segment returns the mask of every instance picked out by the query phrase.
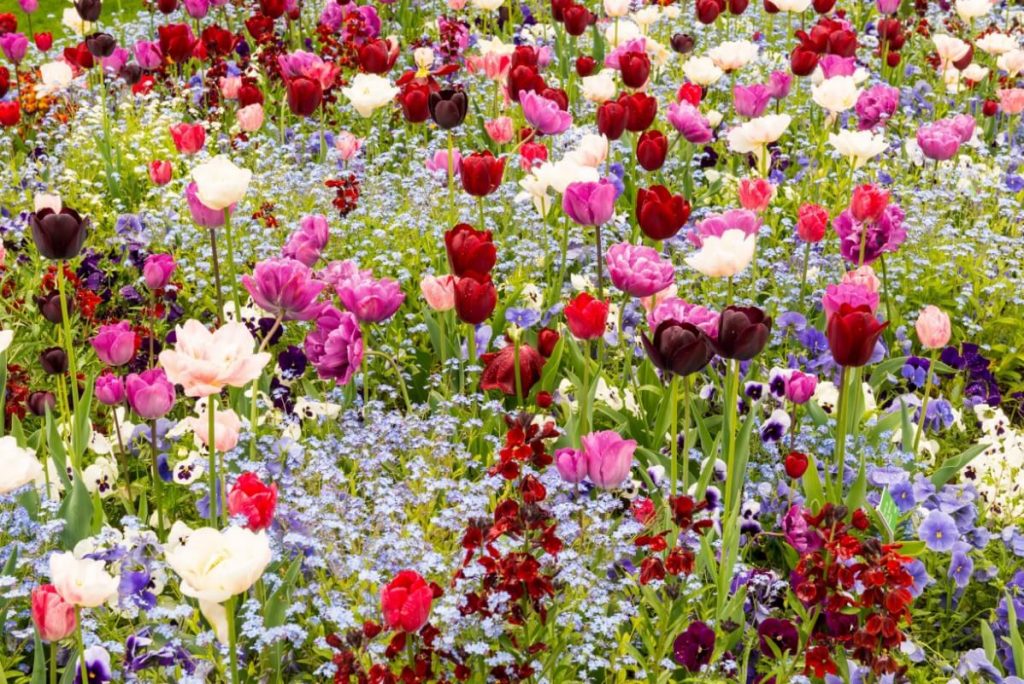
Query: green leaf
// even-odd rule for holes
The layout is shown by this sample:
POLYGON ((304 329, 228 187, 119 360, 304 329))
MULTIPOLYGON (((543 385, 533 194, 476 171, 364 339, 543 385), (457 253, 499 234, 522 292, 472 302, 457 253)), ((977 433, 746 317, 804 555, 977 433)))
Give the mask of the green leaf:
POLYGON ((60 480, 65 491, 70 487, 70 480, 67 473, 67 456, 64 445, 58 432, 51 412, 47 410, 45 421, 46 421, 46 439, 50 454, 59 480, 60 480))
POLYGON ((552 392, 559 377, 559 370, 561 365, 566 343, 563 335, 558 341, 552 351, 551 355, 544 364, 539 382, 540 391, 552 392))
POLYGON ((825 498, 824 491, 817 465, 817 460, 813 454, 808 455, 809 461, 808 467, 801 480, 804 493, 808 503, 815 510, 825 503, 825 498))
POLYGON ((846 504, 848 508, 851 512, 861 507, 865 499, 867 485, 864 459, 862 458, 859 465, 857 477, 847 495, 846 504))
POLYGON ((33 666, 32 669, 31 684, 45 684, 47 671, 46 659, 44 646, 37 629, 34 632, 33 666))
POLYGON ((58 511, 59 516, 64 519, 66 524, 62 533, 62 545, 67 550, 72 550, 76 543, 90 535, 92 528, 93 502, 80 474, 77 474, 72 484, 70 493, 65 496, 58 511))
POLYGON ((921 555, 926 549, 925 542, 920 540, 915 540, 911 541, 899 541, 900 547, 899 552, 903 555, 914 557, 921 555))
POLYGON ((909 409, 901 398, 900 403, 901 429, 901 446, 903 451, 909 453, 913 452, 914 432, 914 428, 911 422, 909 409))
POLYGON ((871 443, 877 443, 880 438, 887 433, 895 429, 900 425, 901 417, 901 413, 896 411, 892 411, 875 422, 866 435, 871 443))
POLYGON ((90 413, 94 383, 93 377, 87 377, 83 394, 75 408, 72 423, 72 448, 75 455, 75 462, 80 464, 88 444, 91 431, 90 413))
POLYGON ((1012 596, 1007 591, 1006 598, 1006 602, 1008 614, 1008 621, 1010 634, 1009 638, 1003 637, 1010 644, 1013 655, 1013 660, 1015 668, 1015 672, 1024 672, 1024 643, 1021 638, 1018 626, 1018 620, 1012 596))
POLYGON ((979 620, 979 629, 986 656, 990 663, 994 665, 1000 672, 1003 672, 1000 661, 996 658, 997 652, 997 646, 995 637, 988 623, 984 620, 979 620))
POLYGON ((978 455, 990 446, 988 443, 980 443, 971 446, 956 456, 951 457, 945 460, 931 477, 931 482, 937 487, 941 487, 955 476, 978 455))

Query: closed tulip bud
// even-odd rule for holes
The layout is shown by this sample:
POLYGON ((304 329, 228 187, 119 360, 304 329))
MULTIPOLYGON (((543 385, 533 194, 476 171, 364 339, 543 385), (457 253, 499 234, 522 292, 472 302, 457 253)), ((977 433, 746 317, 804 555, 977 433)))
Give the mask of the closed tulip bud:
POLYGON ((578 4, 573 4, 566 8, 563 14, 563 22, 567 33, 572 36, 577 37, 583 34, 596 18, 585 6, 578 4))
POLYGON ((539 353, 546 358, 549 358, 553 352, 556 345, 561 337, 558 332, 550 328, 545 327, 538 332, 537 339, 537 345, 539 353))
POLYGON ((638 162, 646 171, 654 171, 660 169, 666 158, 669 144, 666 136, 658 130, 647 130, 638 138, 636 153, 638 162))
POLYGON ((673 320, 666 320, 659 323, 654 333, 653 340, 642 334, 642 342, 652 363, 659 369, 680 376, 686 376, 699 371, 707 365, 715 354, 714 345, 708 336, 697 327, 689 323, 680 323, 673 320))
POLYGON ((809 463, 809 459, 807 455, 800 452, 792 451, 785 457, 784 464, 785 470, 788 477, 795 479, 801 478, 808 468, 809 463))
POLYGON ((304 117, 311 116, 320 105, 323 97, 323 90, 321 84, 317 80, 300 76, 287 80, 287 97, 289 108, 294 115, 304 117))
POLYGON ((52 33, 48 32, 35 33, 33 37, 36 47, 42 52, 46 52, 52 47, 53 39, 52 33))
POLYGON ((943 347, 949 342, 951 335, 951 324, 949 316, 939 308, 928 304, 921 312, 915 324, 916 331, 921 344, 928 349, 938 349, 943 347))
POLYGON ((615 101, 603 102, 598 108, 597 113, 597 123, 598 131, 610 140, 618 140, 622 135, 626 127, 626 112, 625 107, 615 101))
POLYGON ((628 95, 621 95, 618 101, 626 109, 626 129, 632 132, 642 132, 651 126, 657 113, 657 99, 643 92, 638 91, 628 95))
POLYGON ((812 73, 818 64, 818 54, 812 50, 799 46, 791 53, 790 60, 790 67, 793 74, 797 76, 806 76, 812 73))
POLYGON ((14 101, 0 102, 0 126, 7 127, 12 127, 18 124, 21 119, 21 110, 20 103, 14 99, 14 101))
POLYGON ((113 36, 107 33, 95 33, 85 38, 86 47, 95 58, 100 59, 112 56, 117 44, 113 36))
POLYGON ((728 8, 731 14, 738 16, 744 12, 749 5, 749 0, 728 0, 728 8))
POLYGON ((411 570, 402 570, 381 592, 381 607, 385 622, 391 629, 408 633, 418 632, 428 622, 434 592, 428 583, 417 573, 411 570))
POLYGON ((750 360, 762 351, 768 340, 773 320, 757 307, 728 306, 722 311, 719 320, 719 328, 716 344, 719 354, 725 358, 743 361, 750 360))
POLYGON ((854 219, 861 223, 878 221, 889 202, 889 192, 873 184, 865 184, 858 187, 853 191, 850 204, 850 210, 854 219))
MULTIPOLYGON (((46 320, 55 325, 62 325, 63 319, 59 292, 53 291, 48 294, 36 297, 35 301, 40 312, 46 320)), ((75 310, 75 303, 73 297, 66 297, 66 305, 69 315, 73 314, 75 310)))
POLYGON ((76 619, 74 605, 64 600, 52 584, 46 584, 34 588, 31 593, 31 615, 41 640, 49 642, 58 642, 73 634, 76 628, 76 619))
POLYGON ((155 160, 150 162, 148 169, 150 178, 154 185, 159 186, 165 185, 171 180, 172 174, 172 167, 169 161, 161 160, 155 160))
POLYGON ((206 131, 202 124, 197 123, 191 124, 183 122, 170 127, 169 130, 175 147, 178 152, 185 155, 193 155, 202 149, 205 143, 206 135, 206 131))
POLYGON ((496 305, 497 299, 496 289, 489 275, 478 274, 470 272, 461 277, 455 285, 455 309, 460 321, 472 325, 478 325, 490 317, 496 305))
POLYGON ((580 55, 575 62, 575 68, 577 75, 581 77, 581 78, 589 76, 594 72, 596 65, 596 60, 592 57, 588 55, 580 55))
POLYGON ((52 411, 56 405, 56 398, 52 393, 44 391, 37 391, 30 394, 28 400, 28 406, 31 413, 37 416, 44 416, 48 410, 52 411))
POLYGON ((88 232, 89 220, 81 217, 75 210, 65 207, 58 212, 48 208, 32 213, 29 218, 33 239, 38 250, 44 258, 56 260, 66 260, 74 258, 80 253, 88 232))
POLYGON ((554 459, 556 467, 562 479, 569 483, 575 484, 584 480, 587 475, 587 461, 583 452, 579 450, 571 448, 563 448, 557 450, 554 455, 554 459))
MULTIPOLYGON (((513 342, 508 344, 498 352, 482 354, 480 359, 484 366, 481 376, 480 386, 482 390, 499 390, 508 396, 516 396, 515 368, 517 343, 513 342)), ((529 395, 531 389, 540 379, 545 359, 530 345, 518 344, 518 358, 520 381, 520 386, 523 396, 529 395)))
POLYGON ((798 237, 805 242, 816 243, 823 239, 829 222, 829 215, 825 208, 815 204, 804 204, 799 208, 796 229, 798 237))
POLYGON ((68 358, 66 353, 61 347, 50 347, 43 350, 40 354, 39 358, 40 364, 44 372, 51 375, 61 375, 67 372, 68 368, 68 358))
POLYGON ((626 86, 633 89, 640 88, 647 82, 651 69, 651 64, 650 59, 644 51, 636 50, 631 50, 619 56, 619 66, 623 81, 626 86))
POLYGON ((100 0, 75 0, 74 6, 80 18, 85 22, 95 23, 99 18, 102 10, 102 4, 100 0))
POLYGON ((438 92, 430 93, 428 103, 429 112, 432 119, 439 127, 445 130, 451 130, 461 125, 465 119, 468 109, 468 98, 464 90, 459 89, 445 89, 438 92))
POLYGON ((459 163, 459 176, 464 190, 469 194, 475 197, 484 197, 495 191, 501 183, 504 171, 505 158, 495 158, 491 151, 480 153, 473 153, 462 158, 459 163))
POLYGON ((129 404, 136 413, 143 418, 151 420, 162 417, 173 407, 175 400, 175 388, 169 381, 163 369, 159 368, 154 368, 139 374, 132 374, 127 376, 125 384, 126 392, 129 404))
POLYGON ((579 294, 564 307, 564 314, 570 331, 576 339, 585 340, 599 339, 604 334, 610 305, 605 301, 599 300, 584 292, 579 294))
POLYGON ((378 38, 369 41, 358 48, 358 54, 359 66, 364 72, 376 74, 383 74, 390 70, 393 65, 398 53, 396 44, 394 51, 390 41, 378 38))
POLYGON ((496 252, 491 231, 479 231, 466 224, 459 224, 446 232, 444 237, 446 250, 450 267, 455 275, 461 277, 470 273, 487 274, 492 270, 496 262, 496 252))
POLYGON ((698 20, 705 25, 709 25, 715 22, 723 8, 717 0, 697 0, 696 5, 696 15, 698 20))
POLYGON ((879 323, 869 306, 863 304, 855 307, 843 302, 835 313, 829 318, 826 331, 829 345, 833 358, 838 365, 845 367, 860 367, 866 365, 872 357, 876 343, 889 322, 879 323))
POLYGON ((671 38, 670 44, 673 51, 679 54, 688 54, 694 49, 695 41, 691 35, 680 33, 676 33, 671 38))
POLYGON ((640 188, 637 193, 636 208, 636 216, 641 229, 645 235, 654 240, 664 240, 675 236, 689 218, 691 210, 690 203, 681 195, 674 195, 665 187, 658 184, 648 189, 640 188))

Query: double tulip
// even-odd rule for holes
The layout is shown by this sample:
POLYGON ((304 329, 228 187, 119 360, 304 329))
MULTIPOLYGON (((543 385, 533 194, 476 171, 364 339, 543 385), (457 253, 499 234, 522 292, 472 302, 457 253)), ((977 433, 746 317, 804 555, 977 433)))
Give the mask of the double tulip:
POLYGON ((385 624, 391 629, 408 633, 418 632, 428 621, 435 590, 414 570, 403 570, 387 585, 381 591, 380 601, 385 624))
POLYGON ((564 313, 567 324, 574 337, 581 340, 591 340, 600 338, 604 334, 609 310, 609 306, 607 302, 595 298, 586 292, 579 294, 565 306, 564 313))

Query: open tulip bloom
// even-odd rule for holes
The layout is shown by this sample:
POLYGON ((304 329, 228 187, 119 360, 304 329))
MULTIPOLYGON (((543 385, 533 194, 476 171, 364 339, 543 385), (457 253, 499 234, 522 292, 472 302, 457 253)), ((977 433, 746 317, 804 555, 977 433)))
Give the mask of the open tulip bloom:
POLYGON ((318 0, 11 0, 0 7, 0 615, 0 682, 509 682, 796 682, 1017 682, 1024 676, 1024 268, 1024 31, 1018 2, 986 0, 318 0))

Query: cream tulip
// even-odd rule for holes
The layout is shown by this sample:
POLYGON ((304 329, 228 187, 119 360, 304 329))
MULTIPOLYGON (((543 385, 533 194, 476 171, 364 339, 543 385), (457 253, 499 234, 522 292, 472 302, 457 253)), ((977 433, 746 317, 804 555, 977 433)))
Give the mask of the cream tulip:
POLYGON ((49 560, 49 567, 51 580, 57 591, 65 601, 80 607, 95 607, 103 604, 118 593, 119 580, 107 573, 103 562, 98 560, 76 558, 73 552, 52 553, 49 560))
POLYGON ((342 92, 359 114, 364 118, 369 118, 378 109, 392 102, 401 89, 396 87, 386 78, 376 74, 360 73, 353 78, 349 87, 343 88, 342 92))
POLYGON ((193 169, 192 178, 197 187, 197 195, 202 204, 213 210, 221 211, 240 201, 246 193, 252 177, 252 171, 237 166, 224 155, 218 155, 193 169))
POLYGON ((721 236, 706 236, 702 238, 703 245, 698 252, 686 258, 685 262, 693 269, 708 277, 732 277, 743 271, 752 261, 756 245, 756 237, 752 234, 748 235, 741 229, 732 228, 723 232, 721 236))
MULTIPOLYGON (((0 495, 5 495, 35 480, 43 475, 42 466, 37 458, 34 450, 26 448, 19 447, 15 437, 8 435, 0 439, 0 495)), ((1 331, 0 335, 6 336, 11 331, 1 331)))

